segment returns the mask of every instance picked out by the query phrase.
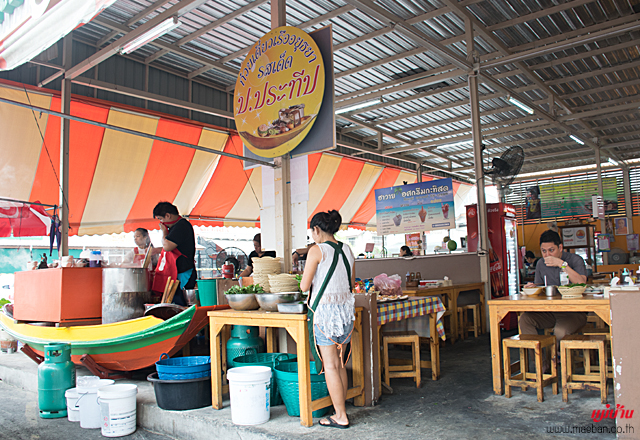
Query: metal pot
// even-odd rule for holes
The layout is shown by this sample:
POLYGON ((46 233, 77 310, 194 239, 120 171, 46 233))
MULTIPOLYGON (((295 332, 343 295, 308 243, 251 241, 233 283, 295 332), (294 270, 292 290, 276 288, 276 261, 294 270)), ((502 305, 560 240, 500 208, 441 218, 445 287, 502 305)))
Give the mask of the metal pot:
POLYGON ((184 290, 183 290, 186 303, 189 306, 195 305, 200 306, 199 296, 198 295, 198 289, 186 289, 184 290))
POLYGON ((145 310, 144 304, 150 302, 151 298, 148 270, 140 268, 102 268, 102 323, 104 324, 123 321, 143 317, 145 310))

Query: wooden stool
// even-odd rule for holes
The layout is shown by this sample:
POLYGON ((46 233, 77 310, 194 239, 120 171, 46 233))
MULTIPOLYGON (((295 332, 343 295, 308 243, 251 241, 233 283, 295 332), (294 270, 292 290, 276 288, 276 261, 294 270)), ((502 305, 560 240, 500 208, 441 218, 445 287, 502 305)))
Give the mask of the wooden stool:
POLYGON ((602 366, 606 366, 605 347, 606 336, 602 335, 567 335, 560 341, 562 378, 563 382, 562 391, 562 398, 564 402, 568 402, 568 394, 575 389, 600 389, 601 403, 606 405, 607 399, 607 368, 602 368, 602 366), (585 353, 585 373, 581 375, 572 373, 573 366, 571 349, 584 350, 598 350, 599 364, 601 367, 597 373, 592 372, 590 366, 587 370, 587 359, 589 359, 589 355, 585 353))
POLYGON ((464 340, 468 332, 473 331, 475 337, 477 338, 481 333, 480 306, 480 304, 471 304, 463 306, 457 308, 458 316, 458 332, 460 339, 464 340), (473 323, 468 323, 468 311, 471 310, 472 312, 473 323))
POLYGON ((549 384, 552 384, 553 394, 558 394, 558 383, 556 353, 556 340, 555 336, 539 335, 516 335, 503 340, 504 366, 505 390, 505 397, 511 398, 511 386, 519 386, 524 392, 529 387, 535 387, 537 390, 537 398, 538 402, 544 402, 544 397, 543 388, 549 384), (551 354, 551 374, 544 374, 542 367, 542 348, 546 348, 551 354), (534 350, 535 358, 535 373, 528 372, 528 359, 527 352, 528 348, 534 350), (513 364, 511 362, 509 348, 519 348, 520 361, 513 364), (520 373, 512 376, 512 369, 512 368, 519 364, 520 373))
MULTIPOLYGON (((606 337, 605 348, 605 355, 607 362, 612 359, 611 346, 611 335, 609 327, 604 328, 583 328, 582 334, 589 336, 594 335, 600 335, 606 337)), ((586 371, 590 373, 594 373, 599 371, 600 365, 592 365, 590 356, 589 359, 585 360, 584 366, 586 371)), ((611 360, 611 364, 607 366, 607 379, 614 379, 613 363, 611 360)))
POLYGON ((420 337, 415 331, 407 331, 405 332, 383 332, 383 352, 384 362, 385 382, 387 386, 390 386, 390 378, 413 377, 417 387, 419 388, 421 384, 420 337), (397 345, 403 345, 410 344, 412 351, 412 360, 409 362, 404 362, 400 360, 393 359, 389 359, 388 348, 388 344, 397 345), (393 365, 390 365, 390 361, 393 361, 393 365))

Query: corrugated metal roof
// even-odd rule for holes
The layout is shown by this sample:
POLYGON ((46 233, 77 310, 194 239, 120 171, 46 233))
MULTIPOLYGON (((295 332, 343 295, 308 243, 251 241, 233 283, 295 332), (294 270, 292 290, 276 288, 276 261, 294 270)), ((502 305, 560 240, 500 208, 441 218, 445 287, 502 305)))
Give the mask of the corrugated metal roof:
MULTIPOLYGON (((421 161, 428 167, 472 177, 473 166, 467 68, 459 69, 460 62, 468 66, 465 19, 471 20, 475 28, 473 53, 480 66, 479 93, 483 137, 489 153, 498 154, 513 145, 523 146, 526 156, 523 171, 530 172, 595 159, 585 147, 568 139, 571 132, 591 146, 601 145, 603 157, 626 159, 640 157, 640 115, 633 103, 640 101, 640 55, 637 24, 640 5, 628 0, 573 0, 569 1, 505 0, 287 0, 287 23, 310 31, 331 23, 333 27, 336 106, 342 109, 373 100, 374 105, 337 115, 337 129, 364 143, 366 151, 377 149, 378 133, 383 132, 384 156, 406 161, 421 161), (509 95, 534 107, 536 113, 530 115, 508 102, 509 95), (436 44, 448 49, 448 56, 432 49, 436 44), (523 54, 521 59, 509 58, 514 54, 523 54)), ((270 3, 263 0, 208 0, 182 14, 180 27, 131 54, 142 61, 166 67, 231 90, 236 82, 233 70, 237 70, 249 47, 270 28, 270 3)), ((106 46, 179 2, 171 1, 118 0, 91 23, 74 31, 84 39, 106 46)))

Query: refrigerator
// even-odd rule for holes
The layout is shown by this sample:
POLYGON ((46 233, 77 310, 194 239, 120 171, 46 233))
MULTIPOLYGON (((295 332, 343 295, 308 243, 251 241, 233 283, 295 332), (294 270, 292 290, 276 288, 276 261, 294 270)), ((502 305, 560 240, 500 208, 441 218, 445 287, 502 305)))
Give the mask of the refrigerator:
MULTIPOLYGON (((492 203, 487 205, 487 220, 489 236, 489 249, 486 249, 489 255, 491 288, 491 297, 495 298, 519 294, 519 276, 516 211, 513 205, 504 203, 492 203)), ((469 252, 477 252, 479 235, 478 229, 477 204, 466 206, 467 222, 467 247, 469 252)), ((516 313, 510 313, 501 321, 501 327, 506 330, 517 329, 517 317, 516 313)))

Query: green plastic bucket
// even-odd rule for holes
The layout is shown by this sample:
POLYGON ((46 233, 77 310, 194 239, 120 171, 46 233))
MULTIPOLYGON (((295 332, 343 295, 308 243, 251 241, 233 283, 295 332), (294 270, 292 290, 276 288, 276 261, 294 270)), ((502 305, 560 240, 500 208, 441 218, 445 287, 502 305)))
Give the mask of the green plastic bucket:
MULTIPOLYGON (((300 417, 299 393, 298 370, 298 366, 297 362, 282 362, 273 367, 276 377, 279 392, 285 404, 287 412, 289 416, 300 417)), ((315 362, 310 362, 311 395, 311 399, 316 400, 328 396, 329 394, 324 374, 320 375, 316 373, 315 362)), ((326 415, 329 411, 331 406, 312 411, 312 417, 321 417, 326 415)))
POLYGON ((212 306, 217 305, 217 288, 216 279, 202 279, 197 281, 198 291, 199 298, 201 306, 212 306))

